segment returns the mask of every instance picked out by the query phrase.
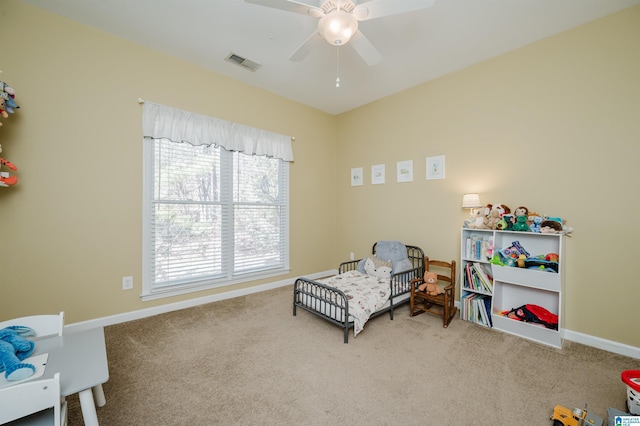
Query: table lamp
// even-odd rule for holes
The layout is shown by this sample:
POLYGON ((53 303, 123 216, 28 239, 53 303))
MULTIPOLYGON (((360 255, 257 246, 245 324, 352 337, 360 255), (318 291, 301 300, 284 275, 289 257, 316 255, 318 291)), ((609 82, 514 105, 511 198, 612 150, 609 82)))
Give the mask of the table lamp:
POLYGON ((473 217, 476 213, 476 209, 481 207, 479 196, 477 193, 468 193, 463 195, 462 208, 466 208, 470 209, 470 217, 473 217))

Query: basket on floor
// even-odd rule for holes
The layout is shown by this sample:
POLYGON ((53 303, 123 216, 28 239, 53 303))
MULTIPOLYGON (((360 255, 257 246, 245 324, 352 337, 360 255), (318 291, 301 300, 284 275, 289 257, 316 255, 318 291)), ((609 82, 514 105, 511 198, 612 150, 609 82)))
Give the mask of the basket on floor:
POLYGON ((640 370, 626 370, 621 373, 621 377, 623 382, 627 385, 627 403, 629 412, 634 415, 640 415, 640 370))

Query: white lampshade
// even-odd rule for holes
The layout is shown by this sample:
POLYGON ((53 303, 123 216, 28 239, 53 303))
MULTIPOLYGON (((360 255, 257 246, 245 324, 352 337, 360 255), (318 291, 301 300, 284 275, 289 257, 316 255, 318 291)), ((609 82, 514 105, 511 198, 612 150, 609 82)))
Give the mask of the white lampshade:
POLYGON ((480 198, 479 200, 479 195, 474 193, 471 193, 463 195, 462 208, 477 208, 481 207, 480 198))
POLYGON ((358 21, 353 15, 342 11, 335 11, 322 17, 318 23, 318 32, 328 43, 335 46, 339 46, 347 43, 358 30, 358 21))

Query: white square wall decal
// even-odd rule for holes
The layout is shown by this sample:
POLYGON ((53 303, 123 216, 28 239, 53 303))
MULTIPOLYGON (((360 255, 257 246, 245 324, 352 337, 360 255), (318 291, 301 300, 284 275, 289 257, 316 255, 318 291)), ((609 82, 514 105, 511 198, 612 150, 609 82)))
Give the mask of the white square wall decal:
POLYGON ((402 161, 397 163, 397 182, 409 182, 413 181, 413 160, 408 160, 406 161, 402 161))
POLYGON ((443 154, 442 156, 428 157, 426 159, 426 180, 439 179, 445 179, 445 157, 443 154))
POLYGON ((352 168, 351 171, 351 186, 362 186, 363 184, 363 169, 364 168, 361 167, 357 168, 352 168))

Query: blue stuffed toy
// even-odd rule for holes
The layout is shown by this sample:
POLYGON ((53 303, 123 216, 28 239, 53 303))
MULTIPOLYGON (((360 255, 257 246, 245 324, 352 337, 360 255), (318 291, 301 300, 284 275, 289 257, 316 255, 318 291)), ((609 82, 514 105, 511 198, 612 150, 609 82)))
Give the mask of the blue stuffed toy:
POLYGON ((0 372, 5 371, 5 378, 9 381, 17 381, 25 379, 33 375, 36 370, 34 365, 20 362, 29 357, 34 350, 35 346, 34 342, 25 338, 25 336, 35 336, 35 331, 29 327, 21 326, 10 326, 0 330, 0 372))

